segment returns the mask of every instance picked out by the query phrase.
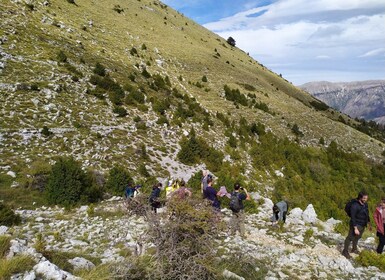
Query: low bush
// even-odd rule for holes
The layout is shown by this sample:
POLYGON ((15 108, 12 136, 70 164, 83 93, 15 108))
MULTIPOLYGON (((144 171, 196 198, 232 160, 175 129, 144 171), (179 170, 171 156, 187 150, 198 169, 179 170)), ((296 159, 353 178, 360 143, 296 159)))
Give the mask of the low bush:
POLYGON ((118 115, 118 117, 123 117, 127 116, 128 113, 127 112, 125 108, 121 106, 115 106, 113 110, 113 114, 114 113, 118 115))
POLYGON ((359 255, 355 260, 360 264, 365 267, 374 266, 378 268, 383 271, 385 271, 385 255, 376 253, 375 251, 364 250, 362 251, 361 251, 359 255))
POLYGON ((230 101, 232 101, 236 104, 240 104, 244 106, 246 106, 248 105, 248 101, 245 95, 240 92, 239 89, 231 89, 229 86, 225 85, 224 88, 225 94, 225 98, 230 101))
POLYGON ((66 54, 61 50, 57 53, 57 54, 56 58, 58 62, 65 63, 67 62, 67 58, 68 59, 66 54))
POLYGON ((189 138, 185 137, 180 141, 181 148, 177 156, 182 163, 190 165, 198 163, 202 161, 206 164, 208 168, 214 172, 219 170, 222 164, 223 159, 224 155, 221 151, 218 151, 211 147, 205 142, 203 138, 197 137, 194 130, 192 129, 189 134, 189 138))
POLYGON ((114 166, 109 172, 109 175, 107 179, 105 187, 106 187, 106 190, 112 194, 117 195, 123 195, 125 188, 129 182, 133 182, 133 180, 131 176, 127 170, 121 166, 116 165, 118 166, 114 166))
MULTIPOLYGON (((95 197, 96 187, 92 185, 92 181, 88 174, 82 169, 81 165, 72 158, 60 157, 53 166, 48 178, 48 181, 44 193, 49 204, 57 204, 67 206, 72 206, 79 202, 85 203, 88 202, 94 202, 95 199, 99 199, 101 197, 95 197)), ((99 196, 102 193, 98 192, 99 196)))
POLYGON ((98 64, 97 62, 94 68, 93 71, 94 75, 95 74, 103 77, 106 76, 106 70, 104 66, 98 62, 98 64))
POLYGON ((12 209, 1 202, 0 203, 0 225, 9 226, 20 224, 21 220, 20 216, 17 213, 16 215, 12 209))

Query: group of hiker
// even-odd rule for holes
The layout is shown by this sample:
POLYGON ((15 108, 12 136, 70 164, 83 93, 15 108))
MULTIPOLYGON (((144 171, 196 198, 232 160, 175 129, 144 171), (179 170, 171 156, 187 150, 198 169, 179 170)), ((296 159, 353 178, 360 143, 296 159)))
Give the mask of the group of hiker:
MULTIPOLYGON (((221 208, 220 197, 227 197, 229 200, 229 207, 233 214, 230 221, 231 234, 235 234, 237 230, 242 238, 245 234, 244 217, 244 208, 243 201, 251 199, 247 190, 238 183, 235 183, 232 191, 228 192, 225 186, 221 186, 218 192, 213 186, 214 177, 206 171, 202 171, 201 188, 202 197, 210 203, 214 211, 219 213, 221 208)), ((350 243, 353 243, 352 253, 359 253, 357 245, 367 226, 371 230, 368 203, 367 205, 368 194, 364 192, 360 192, 357 198, 350 201, 345 205, 345 210, 350 219, 348 235, 345 240, 342 255, 347 258, 351 258, 349 251, 350 243)), ((374 219, 376 226, 379 242, 376 251, 380 254, 382 253, 385 245, 385 197, 374 211, 374 219)), ((184 199, 192 196, 191 190, 186 187, 186 183, 182 180, 170 180, 165 188, 167 200, 173 197, 184 199)), ((274 204, 272 208, 273 214, 271 218, 272 225, 275 225, 280 222, 285 224, 289 206, 288 201, 281 201, 274 204)), ((162 204, 160 198, 163 187, 162 183, 156 183, 153 188, 148 200, 153 212, 157 214, 157 210, 162 204)), ((125 194, 126 198, 132 198, 137 196, 140 192, 141 185, 133 186, 129 184, 126 189, 125 194)))

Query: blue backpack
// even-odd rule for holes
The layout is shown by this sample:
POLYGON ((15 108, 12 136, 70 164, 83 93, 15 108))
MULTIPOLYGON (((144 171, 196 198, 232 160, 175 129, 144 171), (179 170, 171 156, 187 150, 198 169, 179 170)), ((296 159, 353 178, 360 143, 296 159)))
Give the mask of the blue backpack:
POLYGON ((125 193, 125 197, 128 198, 132 198, 134 195, 134 188, 130 187, 126 187, 125 193))

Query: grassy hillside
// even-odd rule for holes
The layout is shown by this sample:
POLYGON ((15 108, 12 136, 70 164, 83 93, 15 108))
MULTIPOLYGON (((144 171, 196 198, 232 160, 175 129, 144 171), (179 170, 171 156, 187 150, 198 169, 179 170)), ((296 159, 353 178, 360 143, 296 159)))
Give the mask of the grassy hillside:
MULTIPOLYGON (((13 182, 6 173, 10 170, 16 172, 18 187, 31 186, 31 178, 45 170, 47 163, 52 164, 58 156, 70 155, 87 167, 104 173, 117 163, 124 165, 137 180, 147 176, 163 177, 188 175, 202 167, 197 165, 193 168, 178 156, 181 138, 193 128, 198 136, 206 141, 209 146, 222 153, 225 163, 217 168, 219 174, 229 172, 263 190, 276 182, 275 169, 285 169, 286 161, 271 162, 267 165, 256 164, 252 148, 259 145, 262 130, 272 132, 271 140, 287 138, 298 143, 297 147, 315 147, 319 154, 334 140, 343 151, 354 151, 375 162, 381 161, 384 144, 352 128, 354 121, 330 109, 324 108, 320 111, 318 101, 254 60, 243 51, 226 43, 226 41, 158 1, 137 0, 123 1, 57 1, 7 1, 0 6, 0 62, 0 101, 2 105, 0 116, 1 185, 4 197, 14 197, 18 191, 8 189, 13 182), (264 127, 258 131, 251 128, 254 123, 264 127)), ((209 162, 216 156, 212 154, 204 158, 198 156, 193 163, 209 162)), ((373 180, 372 188, 377 188, 377 180, 373 180)))

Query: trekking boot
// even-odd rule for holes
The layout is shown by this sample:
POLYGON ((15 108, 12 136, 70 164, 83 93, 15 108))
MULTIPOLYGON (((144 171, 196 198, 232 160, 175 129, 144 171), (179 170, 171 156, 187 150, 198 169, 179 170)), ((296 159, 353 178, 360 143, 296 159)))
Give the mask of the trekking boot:
POLYGON ((360 252, 357 248, 353 248, 351 252, 352 253, 356 254, 360 254, 360 252))
POLYGON ((351 259, 351 257, 348 251, 343 250, 342 253, 342 255, 348 259, 351 259))

